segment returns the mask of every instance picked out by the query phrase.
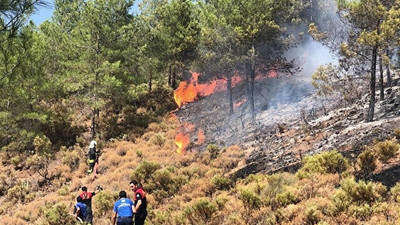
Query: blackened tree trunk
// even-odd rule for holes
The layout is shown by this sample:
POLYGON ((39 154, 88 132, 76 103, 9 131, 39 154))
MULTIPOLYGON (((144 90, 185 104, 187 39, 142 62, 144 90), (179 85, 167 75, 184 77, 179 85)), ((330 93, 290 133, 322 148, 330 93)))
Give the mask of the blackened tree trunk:
POLYGON ((234 112, 233 105, 233 98, 232 81, 232 76, 230 74, 228 75, 227 86, 228 94, 230 110, 230 111, 231 116, 234 112))
POLYGON ((379 62, 380 78, 380 100, 384 100, 384 85, 383 76, 384 78, 383 71, 383 66, 382 57, 379 57, 379 62))
POLYGON ((177 70, 175 66, 173 69, 172 84, 172 88, 175 90, 177 88, 176 79, 176 75, 177 71, 175 70, 177 70))
POLYGON ((376 74, 377 55, 377 46, 374 46, 372 52, 371 68, 370 87, 370 100, 369 104, 368 113, 366 120, 366 122, 372 122, 374 117, 375 96, 376 74))
MULTIPOLYGON (((389 61, 386 68, 387 78, 387 83, 388 87, 391 87, 392 86, 391 81, 390 65, 390 60, 389 61)), ((389 58, 390 59, 390 52, 388 48, 387 53, 387 55, 389 58)))

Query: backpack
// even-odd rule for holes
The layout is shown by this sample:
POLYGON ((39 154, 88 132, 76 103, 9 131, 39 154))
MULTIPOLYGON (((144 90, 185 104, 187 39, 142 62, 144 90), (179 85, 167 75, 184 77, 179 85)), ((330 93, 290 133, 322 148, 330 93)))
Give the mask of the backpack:
POLYGON ((89 158, 91 159, 95 159, 96 157, 96 147, 95 146, 91 148, 89 148, 89 158))

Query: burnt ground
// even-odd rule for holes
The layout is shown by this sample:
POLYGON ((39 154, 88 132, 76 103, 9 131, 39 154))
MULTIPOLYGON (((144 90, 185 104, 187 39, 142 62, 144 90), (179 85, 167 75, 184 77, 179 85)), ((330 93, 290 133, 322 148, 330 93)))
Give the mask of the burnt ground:
MULTIPOLYGON (((364 123, 368 102, 367 94, 355 104, 344 107, 337 97, 323 100, 315 96, 307 80, 294 77, 282 77, 280 78, 269 78, 259 83, 256 90, 257 118, 253 121, 250 116, 248 104, 244 104, 235 109, 235 113, 230 116, 226 93, 218 93, 183 106, 177 113, 178 118, 183 122, 189 122, 204 130, 206 140, 203 145, 190 145, 190 150, 203 150, 206 144, 213 143, 223 146, 237 144, 246 149, 247 156, 245 165, 232 173, 237 177, 243 177, 253 173, 271 173, 279 171, 296 171, 301 165, 301 160, 304 156, 318 153, 329 150, 336 149, 353 161, 373 140, 383 140, 393 135, 393 130, 400 127, 400 87, 398 83, 400 77, 395 78, 395 86, 385 89, 386 95, 383 101, 377 101, 376 108, 375 121, 370 123, 364 123)), ((400 167, 398 161, 394 161, 389 165, 383 165, 380 171, 373 176, 374 180, 382 182, 390 186, 400 178, 400 167)), ((236 87, 234 99, 239 102, 245 95, 245 86, 236 87)), ((198 138, 192 133, 191 142, 196 143, 198 138)))

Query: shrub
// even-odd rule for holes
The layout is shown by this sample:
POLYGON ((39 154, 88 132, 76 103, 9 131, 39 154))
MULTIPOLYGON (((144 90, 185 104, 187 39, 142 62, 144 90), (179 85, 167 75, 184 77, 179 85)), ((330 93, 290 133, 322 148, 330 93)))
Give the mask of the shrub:
POLYGON ((376 168, 376 157, 372 150, 368 148, 368 149, 361 153, 357 158, 357 164, 360 170, 361 175, 365 176, 369 176, 376 168))
POLYGON ((308 206, 305 212, 306 220, 307 224, 317 224, 321 219, 321 212, 319 211, 317 206, 313 205, 309 207, 308 206))
POLYGON ((149 142, 155 145, 157 145, 161 147, 165 142, 166 141, 162 134, 158 133, 157 133, 152 137, 150 138, 149 142))
POLYGON ((33 141, 33 143, 36 153, 41 155, 44 154, 51 153, 51 144, 52 144, 50 140, 47 136, 43 135, 44 136, 36 136, 33 141))
POLYGON ((197 202, 190 206, 188 206, 184 209, 184 213, 191 224, 198 224, 200 223, 205 224, 212 218, 213 214, 217 211, 217 207, 207 199, 201 199, 197 201, 197 202))
POLYGON ((181 176, 176 176, 172 174, 168 168, 167 169, 159 170, 155 172, 152 175, 150 180, 148 183, 147 189, 149 193, 154 192, 157 201, 161 202, 161 200, 169 196, 171 196, 178 192, 181 186, 182 187, 186 182, 187 184, 187 177, 180 175, 181 176))
POLYGON ((398 202, 400 202, 400 184, 399 182, 393 187, 392 187, 390 191, 394 200, 398 202))
POLYGON ((359 220, 365 221, 370 218, 371 215, 373 210, 372 211, 372 207, 368 204, 363 204, 358 206, 356 205, 352 205, 349 209, 350 213, 356 216, 356 218, 361 219, 359 220))
POLYGON ((301 169, 297 173, 297 175, 300 179, 307 178, 312 174, 317 173, 325 174, 328 173, 333 174, 338 173, 340 174, 349 168, 348 160, 335 150, 331 151, 325 152, 312 156, 306 156, 303 160, 303 165, 301 169))
POLYGON ((213 159, 217 158, 217 157, 219 154, 221 150, 217 145, 213 144, 209 144, 206 149, 210 154, 211 155, 211 159, 213 159))
POLYGON ((70 224, 76 224, 76 221, 74 217, 69 213, 70 211, 64 203, 55 203, 57 204, 51 206, 47 206, 44 212, 45 218, 46 221, 48 225, 70 224))
POLYGON ((276 195, 276 197, 272 200, 272 204, 273 208, 277 208, 284 207, 290 204, 297 203, 298 201, 298 199, 295 194, 288 190, 284 192, 276 195))
POLYGON ((259 196, 257 196, 254 192, 247 190, 242 190, 241 192, 240 190, 239 198, 243 203, 245 208, 249 210, 259 209, 261 207, 262 203, 262 202, 259 196))
POLYGON ((63 186, 57 190, 57 194, 63 196, 65 196, 69 194, 69 187, 66 185, 63 186))
POLYGON ((10 163, 15 167, 19 166, 22 162, 22 160, 20 156, 18 155, 15 156, 10 159, 10 163))
POLYGON ((386 191, 386 187, 385 187, 381 184, 376 184, 372 182, 368 182, 362 181, 357 182, 352 178, 346 178, 341 184, 341 189, 343 189, 348 196, 353 200, 351 201, 357 203, 360 205, 366 203, 371 205, 373 203, 382 200, 383 196, 384 195, 386 191))
POLYGON ((161 165, 155 162, 143 161, 142 163, 137 166, 130 176, 131 180, 136 180, 139 182, 143 183, 147 181, 151 176, 154 172, 161 168, 161 165))
POLYGON ((19 183, 21 184, 16 185, 8 190, 7 193, 7 198, 12 201, 17 202, 26 202, 30 200, 31 200, 29 195, 30 191, 27 184, 19 183))
POLYGON ((376 151, 379 159, 384 162, 388 161, 389 159, 394 157, 399 149, 400 147, 400 146, 396 141, 396 140, 391 139, 393 140, 386 140, 378 143, 374 145, 374 148, 376 151))
POLYGON ((72 151, 64 150, 66 151, 62 151, 62 162, 67 165, 72 169, 70 170, 75 170, 79 168, 80 157, 79 156, 77 151, 72 151))
POLYGON ((102 191, 100 192, 94 196, 93 201, 93 210, 95 214, 95 216, 103 216, 112 210, 115 201, 118 197, 118 194, 116 193, 113 194, 107 191, 102 191))
POLYGON ((228 190, 234 186, 234 184, 232 180, 228 178, 219 176, 220 175, 217 175, 213 177, 211 181, 214 186, 219 190, 228 190))

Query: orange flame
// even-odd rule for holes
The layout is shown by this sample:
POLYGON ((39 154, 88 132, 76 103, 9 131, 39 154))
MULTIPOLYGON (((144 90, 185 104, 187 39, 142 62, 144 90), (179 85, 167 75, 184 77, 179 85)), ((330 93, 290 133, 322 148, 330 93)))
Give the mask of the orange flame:
POLYGON ((175 137, 175 142, 178 148, 177 151, 179 154, 183 154, 185 151, 185 150, 188 145, 190 140, 189 135, 182 132, 175 137))
POLYGON ((198 135, 198 140, 197 144, 200 145, 204 143, 205 139, 205 137, 204 130, 200 129, 198 131, 197 137, 198 135))
POLYGON ((245 98, 235 103, 234 104, 234 108, 238 108, 239 107, 247 101, 247 99, 245 98))

